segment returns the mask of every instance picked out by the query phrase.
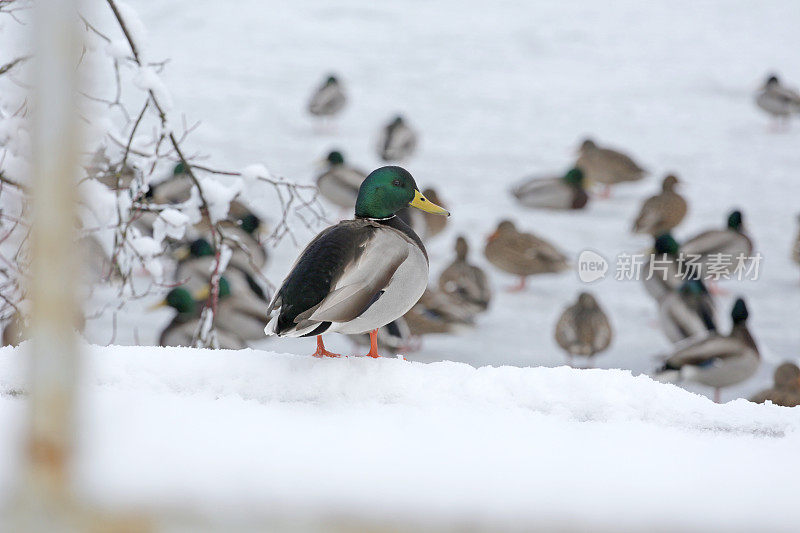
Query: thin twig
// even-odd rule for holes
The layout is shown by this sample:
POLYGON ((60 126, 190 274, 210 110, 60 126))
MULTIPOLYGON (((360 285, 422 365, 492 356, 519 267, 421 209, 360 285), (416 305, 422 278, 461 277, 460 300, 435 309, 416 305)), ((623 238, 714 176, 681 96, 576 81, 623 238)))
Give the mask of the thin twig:
POLYGON ((31 56, 23 56, 15 59, 8 63, 0 67, 0 76, 8 72, 13 68, 19 64, 28 60, 31 56))
POLYGON ((0 182, 9 185, 18 189, 26 193, 28 193, 27 187, 7 177, 0 171, 0 182))

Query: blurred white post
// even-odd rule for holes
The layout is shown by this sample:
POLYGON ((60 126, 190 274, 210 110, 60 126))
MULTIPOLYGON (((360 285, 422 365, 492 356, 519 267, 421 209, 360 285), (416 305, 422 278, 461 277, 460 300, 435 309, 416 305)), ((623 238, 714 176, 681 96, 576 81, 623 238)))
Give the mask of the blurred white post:
POLYGON ((77 254, 75 250, 76 192, 79 159, 80 133, 76 100, 78 77, 76 70, 80 53, 80 33, 77 26, 77 0, 38 0, 34 2, 35 18, 33 27, 35 47, 31 105, 32 167, 32 228, 31 241, 32 267, 29 275, 28 292, 31 302, 31 317, 29 425, 26 445, 27 463, 23 470, 22 502, 25 527, 29 530, 64 529, 71 504, 68 470, 74 435, 75 386, 79 355, 74 331, 78 309, 75 297, 75 286, 78 282, 77 254))

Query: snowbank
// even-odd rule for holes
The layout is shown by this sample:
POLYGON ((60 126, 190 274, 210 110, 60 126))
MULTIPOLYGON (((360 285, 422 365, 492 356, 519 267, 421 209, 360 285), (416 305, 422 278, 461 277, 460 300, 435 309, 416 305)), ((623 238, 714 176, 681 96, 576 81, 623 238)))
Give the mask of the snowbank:
MULTIPOLYGON (((155 502, 236 514, 293 511, 386 520, 432 520, 498 526, 548 525, 552 527, 667 530, 672 529, 787 530, 796 522, 794 487, 800 471, 800 410, 737 401, 717 406, 704 397, 624 371, 559 368, 473 367, 452 361, 426 364, 390 359, 319 359, 254 350, 230 351, 137 347, 91 347, 85 364, 84 415, 78 476, 83 491, 106 504, 155 502)), ((5 429, 0 445, 0 490, 7 494, 13 475, 25 399, 9 392, 24 390, 23 348, 0 350, 0 422, 5 429)))

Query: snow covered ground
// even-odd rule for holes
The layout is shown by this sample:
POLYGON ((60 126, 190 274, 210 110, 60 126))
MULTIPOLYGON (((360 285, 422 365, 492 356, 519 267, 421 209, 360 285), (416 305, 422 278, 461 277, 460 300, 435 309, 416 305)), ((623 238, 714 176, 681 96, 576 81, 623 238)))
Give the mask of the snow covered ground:
MULTIPOLYGON (((149 29, 150 49, 172 59, 164 75, 177 109, 204 122, 188 142, 222 166, 241 168, 256 161, 291 179, 310 183, 318 171, 315 162, 334 146, 364 170, 380 166, 374 149, 378 128, 394 113, 401 110, 421 133, 420 152, 406 165, 422 186, 436 186, 453 214, 448 231, 428 244, 433 277, 450 261, 455 234, 465 233, 473 246, 472 259, 487 267, 498 293, 491 309, 466 335, 427 338, 421 351, 408 356, 417 361, 457 360, 474 365, 557 366, 566 361, 551 336, 558 314, 585 287, 574 274, 537 279, 525 294, 503 294, 500 289, 513 280, 487 265, 481 254, 484 239, 502 217, 554 241, 574 259, 589 247, 612 261, 620 253, 641 253, 651 242, 628 232, 642 199, 656 191, 665 172, 677 172, 691 211, 675 235, 681 239, 722 224, 730 208, 743 208, 746 225, 763 257, 760 281, 724 284, 730 295, 721 299, 719 313, 727 329, 733 296, 744 293, 751 309, 752 329, 766 361, 756 378, 723 392, 723 400, 746 396, 769 383, 773 367, 786 359, 797 360, 800 343, 800 273, 788 256, 796 230, 800 126, 780 135, 768 131, 766 118, 754 107, 751 94, 770 70, 800 85, 800 13, 794 0, 772 0, 755 6, 746 2, 619 2, 593 5, 582 2, 537 3, 423 2, 309 1, 271 4, 245 0, 226 10, 206 1, 141 2, 131 2, 149 29), (551 213, 522 210, 507 193, 509 186, 528 174, 566 169, 585 135, 629 151, 654 174, 640 183, 617 187, 611 200, 594 201, 581 213, 551 213), (341 74, 351 101, 332 131, 320 132, 304 112, 308 95, 329 70, 341 74)), ((671 347, 655 324, 656 307, 637 282, 607 279, 590 286, 609 313, 617 335, 610 350, 596 359, 596 366, 650 372, 655 366, 654 357, 671 347)), ((171 313, 145 314, 134 304, 119 320, 115 343, 152 342, 171 313)), ((299 250, 314 234, 299 228, 297 245, 288 240, 272 252, 266 275, 279 284, 299 250)), ((303 354, 313 351, 312 340, 301 339, 256 343, 257 347, 303 354)), ((89 322, 89 341, 105 345, 112 338, 108 314, 105 320, 89 322)), ((352 351, 346 338, 330 335, 333 349, 352 351)), ((688 387, 708 395, 709 389, 688 387)))
MULTIPOLYGON (((235 352, 135 347, 89 348, 84 379, 79 454, 76 476, 81 492, 101 503, 202 509, 218 518, 227 515, 242 520, 251 514, 317 516, 412 524, 426 523, 555 530, 672 531, 677 530, 796 531, 796 486, 800 440, 800 410, 738 400, 720 406, 701 396, 621 370, 579 370, 568 368, 473 367, 459 362, 424 363, 356 358, 333 360, 252 350, 235 352)), ((24 348, 0 350, 0 457, 15 458, 24 401, 9 392, 26 390, 22 367, 24 348)), ((17 462, 0 461, 0 492, 7 491, 17 462)))

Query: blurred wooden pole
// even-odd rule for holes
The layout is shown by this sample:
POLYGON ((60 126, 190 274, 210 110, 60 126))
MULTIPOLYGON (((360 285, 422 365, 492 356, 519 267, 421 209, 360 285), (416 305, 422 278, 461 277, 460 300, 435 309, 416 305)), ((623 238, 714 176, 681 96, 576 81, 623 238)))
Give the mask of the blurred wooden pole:
POLYGON ((78 172, 79 126, 76 102, 78 80, 77 67, 81 49, 76 0, 42 0, 34 3, 35 16, 33 26, 35 49, 31 104, 32 168, 31 186, 32 196, 31 270, 28 283, 28 292, 31 302, 30 387, 29 426, 26 445, 27 463, 23 471, 22 502, 25 516, 23 521, 26 531, 65 530, 70 502, 69 458, 72 452, 74 433, 75 388, 79 354, 74 331, 78 309, 75 294, 75 285, 78 281, 77 254, 75 250, 76 190, 78 172))

